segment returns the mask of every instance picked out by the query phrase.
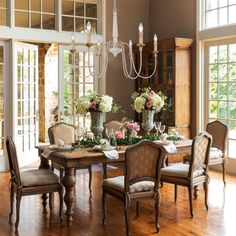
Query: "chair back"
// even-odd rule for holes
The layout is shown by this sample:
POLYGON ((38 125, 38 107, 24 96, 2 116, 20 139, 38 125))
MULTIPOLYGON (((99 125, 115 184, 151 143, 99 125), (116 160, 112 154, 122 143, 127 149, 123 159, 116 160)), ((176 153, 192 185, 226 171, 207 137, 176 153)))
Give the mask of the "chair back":
POLYGON ((108 121, 107 121, 103 123, 104 129, 104 130, 109 129, 109 130, 113 129, 113 131, 117 131, 121 130, 121 129, 123 125, 124 124, 116 120, 110 120, 108 121))
POLYGON ((11 176, 11 180, 16 183, 18 187, 22 185, 21 184, 20 174, 18 162, 16 149, 14 141, 13 142, 12 137, 7 137, 6 142, 7 153, 9 164, 11 176))
POLYGON ((67 144, 71 144, 75 142, 75 140, 76 130, 74 126, 63 122, 59 122, 61 123, 58 123, 48 129, 48 133, 50 144, 54 144, 58 145, 58 139, 60 139, 64 140, 64 143, 67 144))
POLYGON ((164 148, 160 145, 154 143, 153 141, 143 140, 137 144, 129 147, 126 149, 125 156, 126 173, 125 174, 125 190, 127 193, 131 185, 141 181, 154 181, 155 185, 154 189, 159 188, 160 174, 160 169, 162 165, 164 157, 164 148))
POLYGON ((192 149, 191 154, 192 152, 192 157, 190 163, 189 176, 191 177, 196 170, 204 170, 203 172, 204 174, 207 170, 209 159, 209 155, 212 142, 212 137, 209 133, 205 132, 203 132, 194 138, 192 145, 192 149))
POLYGON ((221 150, 224 155, 225 151, 226 141, 228 130, 227 126, 221 122, 217 120, 207 124, 206 129, 207 132, 212 135, 212 147, 215 147, 221 150))

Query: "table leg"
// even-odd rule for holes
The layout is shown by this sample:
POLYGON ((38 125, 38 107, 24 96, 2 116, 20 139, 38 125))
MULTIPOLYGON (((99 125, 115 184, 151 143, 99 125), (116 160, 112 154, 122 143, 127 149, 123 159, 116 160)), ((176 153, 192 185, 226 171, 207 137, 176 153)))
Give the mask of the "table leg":
POLYGON ((50 169, 50 167, 49 160, 41 156, 40 157, 40 162, 39 169, 50 169))
POLYGON ((70 225, 72 224, 73 218, 73 210, 75 198, 74 192, 75 182, 74 168, 65 168, 65 174, 62 180, 62 184, 64 185, 65 189, 65 193, 64 200, 67 207, 66 212, 67 220, 67 224, 70 225))

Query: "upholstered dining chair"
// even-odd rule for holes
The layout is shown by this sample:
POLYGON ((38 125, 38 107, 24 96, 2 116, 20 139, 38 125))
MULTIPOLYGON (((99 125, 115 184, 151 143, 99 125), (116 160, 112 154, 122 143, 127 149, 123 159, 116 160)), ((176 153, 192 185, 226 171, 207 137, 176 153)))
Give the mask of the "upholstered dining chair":
MULTIPOLYGON (((62 139, 63 140, 65 144, 69 145, 75 142, 76 130, 74 126, 63 122, 59 122, 61 123, 58 123, 48 129, 48 133, 50 144, 58 144, 58 139, 62 139)), ((90 165, 86 165, 79 168, 82 169, 88 169, 89 173, 89 189, 91 195, 92 171, 92 166, 90 165)), ((60 177, 62 180, 64 172, 64 168, 63 167, 56 164, 57 163, 52 163, 52 169, 55 168, 59 170, 60 172, 60 177)), ((75 173, 76 175, 76 170, 75 173)))
MULTIPOLYGON (((210 151, 209 162, 209 166, 213 165, 217 165, 221 164, 222 165, 223 173, 223 180, 224 184, 226 184, 225 175, 226 170, 225 165, 225 152, 226 142, 228 130, 227 126, 220 121, 216 120, 207 124, 206 129, 207 132, 212 135, 212 147, 210 151)), ((190 160, 191 156, 188 155, 183 158, 183 162, 187 164, 190 160)))
MULTIPOLYGON (((103 130, 103 134, 104 136, 108 135, 106 134, 107 130, 113 130, 114 132, 119 131, 121 131, 123 126, 123 122, 122 124, 120 121, 112 119, 113 120, 109 120, 103 123, 104 131, 103 130)), ((103 163, 103 178, 106 179, 107 177, 107 163, 103 163)))
POLYGON ((205 198, 205 205, 207 210, 208 208, 207 200, 208 192, 208 180, 209 182, 208 171, 209 154, 211 146, 212 140, 211 135, 206 132, 202 132, 202 133, 195 137, 192 144, 191 151, 191 158, 189 164, 179 163, 181 164, 176 164, 165 167, 161 169, 161 181, 174 184, 175 188, 175 193, 174 198, 176 202, 177 198, 177 185, 184 186, 188 188, 189 195, 190 209, 190 213, 193 218, 193 209, 192 202, 193 188, 200 184, 204 184, 205 198))
POLYGON ((155 224, 158 232, 160 228, 159 221, 160 193, 159 192, 160 170, 162 164, 164 152, 163 147, 150 141, 144 140, 135 145, 128 147, 125 153, 125 164, 126 168, 125 175, 112 178, 105 179, 102 186, 103 190, 102 200, 103 212, 103 224, 105 224, 106 214, 106 195, 108 194, 124 202, 125 213, 126 227, 126 235, 131 235, 131 229, 129 219, 129 206, 132 201, 136 202, 136 210, 137 218, 139 215, 139 202, 143 200, 149 199, 153 199, 155 202, 155 224))
MULTIPOLYGON (((25 196, 39 194, 45 194, 49 193, 50 195, 54 192, 58 192, 60 200, 60 208, 59 213, 61 221, 62 221, 63 194, 63 187, 58 176, 49 170, 47 169, 38 169, 25 171, 20 173, 15 145, 11 137, 6 137, 6 143, 7 153, 9 162, 11 178, 10 181, 10 209, 9 220, 10 222, 13 213, 13 209, 14 195, 16 195, 16 216, 15 229, 17 230, 19 224, 20 214, 20 204, 22 196, 25 196)), ((49 201, 50 210, 52 208, 51 201, 49 201)), ((43 202, 43 205, 46 206, 46 202, 43 202)))

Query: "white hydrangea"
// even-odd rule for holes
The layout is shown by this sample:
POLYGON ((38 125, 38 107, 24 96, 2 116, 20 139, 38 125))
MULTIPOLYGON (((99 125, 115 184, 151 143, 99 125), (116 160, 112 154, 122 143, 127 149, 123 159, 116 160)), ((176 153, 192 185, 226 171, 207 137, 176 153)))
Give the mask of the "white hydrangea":
POLYGON ((137 111, 135 112, 141 113, 144 108, 146 100, 144 97, 137 97, 134 102, 134 109, 137 111))
POLYGON ((98 106, 99 111, 104 112, 110 112, 112 108, 112 106, 113 98, 107 95, 103 95, 100 102, 99 107, 98 106))

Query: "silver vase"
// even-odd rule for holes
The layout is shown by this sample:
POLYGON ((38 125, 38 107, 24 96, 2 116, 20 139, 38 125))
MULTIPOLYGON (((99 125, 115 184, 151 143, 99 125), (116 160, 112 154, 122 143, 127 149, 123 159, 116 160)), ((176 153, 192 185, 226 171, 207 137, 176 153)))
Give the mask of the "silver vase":
POLYGON ((142 121, 141 125, 144 130, 145 130, 148 135, 149 133, 153 128, 154 126, 154 113, 156 113, 152 110, 143 110, 142 113, 142 121))
POLYGON ((91 126, 90 128, 92 132, 93 132, 95 136, 102 136, 103 129, 104 129, 103 125, 104 119, 104 113, 97 111, 90 111, 91 119, 91 126))

